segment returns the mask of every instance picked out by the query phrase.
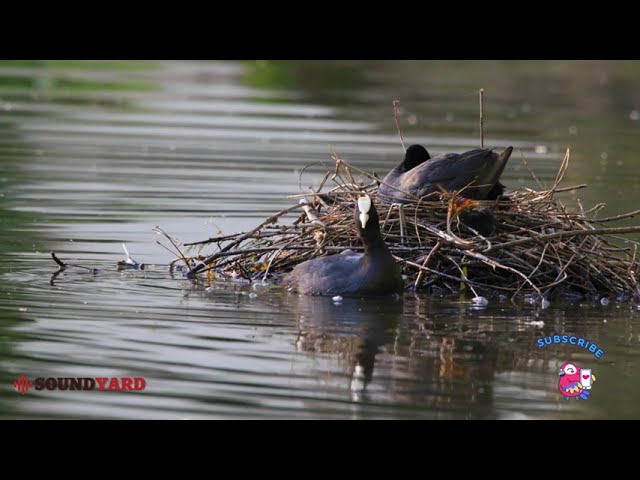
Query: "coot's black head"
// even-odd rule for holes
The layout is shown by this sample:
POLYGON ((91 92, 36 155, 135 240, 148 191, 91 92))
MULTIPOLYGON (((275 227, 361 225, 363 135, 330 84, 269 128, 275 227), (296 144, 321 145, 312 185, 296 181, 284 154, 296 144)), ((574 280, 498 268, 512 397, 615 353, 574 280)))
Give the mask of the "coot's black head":
POLYGON ((374 204, 371 198, 366 194, 358 197, 354 214, 359 234, 363 238, 369 238, 373 236, 380 236, 380 231, 378 215, 374 204))
POLYGON ((430 159, 430 156, 427 150, 423 146, 416 144, 409 147, 406 152, 405 157, 401 165, 403 172, 406 172, 421 164, 430 159))
POLYGON ((359 235, 366 252, 372 252, 380 250, 386 250, 387 248, 380 231, 380 225, 377 211, 371 198, 367 195, 360 195, 357 201, 354 215, 359 235))

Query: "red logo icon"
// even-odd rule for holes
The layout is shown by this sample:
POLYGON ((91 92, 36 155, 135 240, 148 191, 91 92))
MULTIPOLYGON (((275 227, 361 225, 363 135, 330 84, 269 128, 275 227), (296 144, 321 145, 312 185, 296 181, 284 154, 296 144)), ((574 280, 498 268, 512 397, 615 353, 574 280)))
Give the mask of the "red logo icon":
POLYGON ((23 395, 33 386, 33 384, 24 374, 12 383, 16 391, 23 395))

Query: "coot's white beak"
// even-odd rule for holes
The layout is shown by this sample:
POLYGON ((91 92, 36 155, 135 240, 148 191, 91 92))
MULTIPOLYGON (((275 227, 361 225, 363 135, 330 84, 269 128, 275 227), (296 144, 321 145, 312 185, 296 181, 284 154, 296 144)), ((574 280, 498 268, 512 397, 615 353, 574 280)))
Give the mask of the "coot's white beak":
POLYGON ((359 219, 361 223, 362 229, 365 229, 367 222, 369 218, 369 213, 371 206, 371 200, 369 196, 365 195, 358 198, 359 219))

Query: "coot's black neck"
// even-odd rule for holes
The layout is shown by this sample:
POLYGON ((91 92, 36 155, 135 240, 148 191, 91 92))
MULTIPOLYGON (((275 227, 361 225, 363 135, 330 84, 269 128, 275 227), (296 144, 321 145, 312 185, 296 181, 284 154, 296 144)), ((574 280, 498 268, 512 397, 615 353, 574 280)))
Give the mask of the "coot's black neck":
POLYGON ((365 229, 358 228, 360 237, 364 248, 365 255, 370 255, 376 252, 389 252, 388 248, 382 237, 377 213, 374 207, 372 206, 365 229))
POLYGON ((364 251, 365 255, 370 255, 376 252, 383 252, 381 251, 389 252, 388 248, 386 244, 379 233, 376 237, 361 238, 364 246, 364 251))

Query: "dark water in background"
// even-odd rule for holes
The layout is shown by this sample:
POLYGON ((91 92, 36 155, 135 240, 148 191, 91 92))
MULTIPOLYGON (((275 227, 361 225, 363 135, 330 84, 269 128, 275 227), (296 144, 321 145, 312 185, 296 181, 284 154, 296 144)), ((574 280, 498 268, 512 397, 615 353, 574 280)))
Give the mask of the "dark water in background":
MULTIPOLYGON (((0 300, 0 417, 14 418, 640 418, 640 335, 639 312, 633 305, 610 302, 607 306, 584 301, 539 310, 532 306, 494 303, 479 311, 469 301, 408 294, 399 302, 346 300, 337 306, 330 299, 297 297, 265 288, 221 283, 206 288, 170 275, 164 265, 174 257, 156 243, 155 224, 186 242, 252 228, 269 215, 292 204, 288 196, 317 183, 331 166, 330 147, 353 165, 383 174, 403 156, 393 121, 392 100, 401 100, 404 142, 425 144, 432 154, 474 148, 479 144, 477 88, 485 87, 485 145, 515 145, 542 181, 552 182, 565 149, 570 145, 572 162, 564 184, 588 183, 590 187, 564 196, 569 207, 607 202, 603 217, 637 209, 640 204, 640 88, 640 62, 313 62, 0 62, 0 300), (29 377, 145 377, 148 387, 141 393, 34 391, 22 396, 10 384, 23 373, 29 377), (565 401, 556 389, 558 368, 567 360, 592 368, 597 377, 589 402, 565 401), (598 360, 580 348, 536 347, 536 338, 557 332, 577 334, 601 345, 606 354, 598 360), (53 250, 66 260, 102 269, 98 275, 69 270, 49 284, 56 267, 48 254, 53 250), (138 261, 160 265, 141 272, 117 272, 114 264, 123 258, 122 242, 138 261)), ((535 185, 516 151, 502 178, 509 188, 535 185)))

